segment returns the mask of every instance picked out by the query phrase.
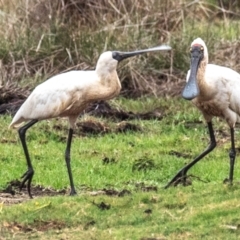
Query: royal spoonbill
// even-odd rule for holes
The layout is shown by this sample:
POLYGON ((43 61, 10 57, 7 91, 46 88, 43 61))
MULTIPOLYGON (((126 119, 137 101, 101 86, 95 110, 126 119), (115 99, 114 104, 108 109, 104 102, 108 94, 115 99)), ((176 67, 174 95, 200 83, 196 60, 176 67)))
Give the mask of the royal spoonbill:
POLYGON ((190 49, 191 61, 191 65, 187 75, 187 82, 183 90, 182 95, 183 99, 192 100, 193 104, 201 111, 208 127, 210 142, 209 146, 198 156, 191 162, 179 170, 179 171, 165 187, 166 188, 180 180, 185 183, 188 170, 216 147, 216 142, 212 122, 212 118, 215 116, 225 119, 230 129, 231 139, 231 146, 229 154, 230 161, 229 182, 232 185, 236 152, 234 138, 234 129, 236 122, 240 122, 240 74, 229 68, 208 63, 208 50, 205 43, 201 38, 197 38, 192 43, 190 49))
POLYGON ((34 174, 34 170, 31 161, 26 142, 25 136, 27 130, 40 120, 48 119, 58 117, 67 117, 70 124, 65 153, 65 159, 70 182, 70 195, 75 195, 76 192, 73 180, 70 162, 70 152, 73 133, 76 121, 79 115, 86 107, 90 103, 97 100, 107 100, 113 98, 119 94, 121 88, 121 84, 116 71, 117 65, 122 60, 136 55, 154 51, 165 50, 169 50, 172 48, 166 45, 162 45, 157 47, 130 52, 108 51, 101 54, 97 62, 95 70, 83 71, 71 71, 54 76, 36 87, 17 112, 14 117, 9 127, 19 128, 18 132, 27 162, 27 171, 23 174, 20 189, 20 191, 26 182, 29 196, 32 198, 31 189, 31 182, 34 174), (20 127, 22 123, 28 121, 24 126, 20 127))

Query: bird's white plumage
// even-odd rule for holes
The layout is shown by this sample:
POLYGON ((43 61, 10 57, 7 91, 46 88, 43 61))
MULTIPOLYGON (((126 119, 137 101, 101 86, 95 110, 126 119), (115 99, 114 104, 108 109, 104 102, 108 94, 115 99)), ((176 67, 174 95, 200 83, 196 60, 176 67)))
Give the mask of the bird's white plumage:
MULTIPOLYGON (((225 118, 231 128, 235 125, 235 123, 240 121, 240 74, 233 70, 229 68, 217 65, 212 64, 208 64, 208 53, 207 48, 205 44, 202 39, 198 38, 192 42, 191 46, 198 44, 204 47, 204 57, 200 64, 198 71, 197 78, 198 83, 200 90, 200 94, 196 98, 192 100, 195 105, 201 110, 207 122, 211 121, 213 116, 217 116, 225 118)), ((188 71, 187 78, 186 80, 188 81, 190 75, 190 71, 188 71)))
POLYGON ((203 62, 204 60, 207 64, 208 62, 208 50, 206 45, 204 41, 200 38, 195 38, 197 39, 193 40, 192 44, 191 42, 191 47, 195 45, 201 45, 204 49, 204 58, 203 62))
POLYGON ((9 127, 18 127, 23 122, 34 119, 40 120, 57 117, 58 116, 62 117, 66 116, 69 117, 70 124, 73 129, 74 123, 77 117, 90 101, 108 99, 113 97, 118 94, 121 88, 121 85, 116 72, 117 65, 117 61, 110 56, 112 56, 111 52, 104 52, 99 58, 95 71, 71 71, 54 76, 36 87, 20 108, 14 117, 9 127))
POLYGON ((112 71, 116 70, 118 63, 118 61, 112 58, 112 53, 111 51, 107 51, 107 52, 102 53, 99 58, 97 62, 96 69, 96 73, 97 71, 98 75, 102 76, 112 72, 112 71))
MULTIPOLYGON (((32 198, 31 191, 31 183, 34 173, 34 171, 29 154, 25 136, 27 130, 40 120, 58 117, 68 117, 70 125, 65 153, 65 159, 68 172, 71 190, 70 191, 70 195, 75 195, 76 193, 71 168, 71 160, 70 156, 71 150, 71 145, 73 134, 73 129, 78 116, 86 107, 90 103, 97 100, 107 100, 112 98, 119 94, 121 86, 116 70, 118 62, 124 59, 153 50, 152 48, 148 49, 131 52, 112 52, 108 51, 100 55, 95 70, 91 71, 72 71, 54 76, 45 82, 36 87, 18 111, 11 122, 10 127, 17 127, 22 123, 29 120, 29 122, 22 127, 18 131, 26 159, 28 168, 26 172, 22 175, 23 180, 20 186, 20 190, 26 183, 29 196, 32 198)), ((154 51, 161 50, 165 50, 166 46, 162 48, 160 47, 154 48, 154 51)))
POLYGON ((107 51, 101 54, 97 62, 96 69, 92 71, 72 71, 54 76, 43 83, 37 86, 17 112, 12 121, 9 127, 17 127, 22 123, 28 120, 40 120, 57 117, 69 117, 70 128, 74 128, 75 122, 78 116, 84 109, 88 103, 98 100, 107 100, 112 98, 119 94, 121 88, 121 84, 116 71, 119 60, 140 54, 151 51, 168 50, 172 48, 165 45, 147 49, 135 51, 130 53, 114 52, 114 58, 113 56, 113 52, 107 51), (119 58, 115 58, 117 54, 119 58))
POLYGON ((61 74, 60 74, 51 78, 45 82, 37 86, 19 110, 15 117, 14 116, 13 123, 15 120, 19 116, 23 117, 25 120, 34 119, 44 119, 57 116, 71 105, 71 99, 75 97, 76 98, 74 94, 78 94, 80 99, 82 91, 90 87, 93 83, 97 81, 97 77, 95 72, 89 71, 73 71, 61 74), (87 81, 81 81, 81 79, 87 79, 87 81))
POLYGON ((236 153, 234 135, 234 127, 236 122, 240 120, 240 75, 235 71, 229 68, 224 67, 212 64, 208 64, 208 51, 204 42, 201 38, 197 38, 192 42, 190 50, 191 54, 191 65, 186 78, 187 83, 184 88, 182 94, 183 98, 192 101, 202 113, 207 123, 210 140, 208 147, 200 154, 178 171, 176 175, 169 181, 165 188, 167 188, 172 185, 176 185, 180 182, 186 185, 187 172, 198 162, 213 150, 217 144, 212 123, 212 118, 215 116, 225 119, 230 127, 231 143, 231 147, 229 153, 230 166, 229 175, 229 179, 227 179, 232 185, 236 153))

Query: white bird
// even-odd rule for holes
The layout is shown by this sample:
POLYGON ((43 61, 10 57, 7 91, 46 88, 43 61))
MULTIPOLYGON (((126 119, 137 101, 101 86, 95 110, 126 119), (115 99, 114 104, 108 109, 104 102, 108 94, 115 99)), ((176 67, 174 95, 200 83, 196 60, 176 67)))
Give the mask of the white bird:
POLYGON ((152 48, 130 52, 108 51, 101 54, 97 62, 96 69, 87 71, 72 71, 60 74, 52 77, 43 83, 37 86, 20 108, 14 117, 9 127, 18 128, 23 122, 28 121, 26 125, 22 126, 18 131, 27 162, 28 169, 22 176, 23 180, 20 187, 20 191, 26 182, 27 184, 28 193, 31 199, 31 182, 34 174, 34 170, 30 158, 25 138, 26 132, 28 129, 40 120, 58 117, 68 117, 70 127, 69 130, 65 154, 65 158, 71 187, 70 195, 75 195, 76 191, 74 186, 70 162, 70 153, 73 130, 75 126, 75 123, 79 115, 86 107, 90 103, 97 100, 108 100, 118 95, 121 89, 121 84, 116 71, 118 62, 129 57, 148 52, 162 50, 169 50, 172 48, 166 45, 162 45, 154 48, 152 48))
POLYGON ((192 100, 193 104, 201 111, 207 124, 210 137, 210 143, 206 150, 204 151, 191 162, 182 168, 165 187, 166 188, 175 183, 175 184, 181 181, 185 184, 187 171, 206 155, 216 147, 216 142, 212 122, 212 118, 215 116, 225 119, 230 129, 231 139, 231 146, 229 154, 230 161, 229 182, 232 185, 236 152, 234 138, 234 129, 236 122, 240 122, 240 74, 229 68, 212 64, 208 64, 208 51, 204 42, 201 38, 197 38, 192 42, 190 50, 191 58, 191 66, 187 76, 187 83, 182 93, 183 99, 192 100))

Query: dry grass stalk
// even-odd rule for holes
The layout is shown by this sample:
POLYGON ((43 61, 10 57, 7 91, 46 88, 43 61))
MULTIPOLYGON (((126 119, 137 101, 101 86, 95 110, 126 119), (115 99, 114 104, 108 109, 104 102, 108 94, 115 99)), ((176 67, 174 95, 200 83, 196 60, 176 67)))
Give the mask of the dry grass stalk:
MULTIPOLYGON (((142 48, 170 42, 174 49, 174 54, 158 55, 151 54, 131 60, 124 65, 119 65, 119 75, 123 82, 123 91, 130 90, 139 91, 143 93, 152 93, 156 95, 168 88, 166 84, 180 84, 184 79, 189 63, 187 52, 189 40, 193 38, 195 25, 204 20, 214 22, 217 26, 223 19, 226 29, 229 25, 229 19, 236 19, 240 17, 239 11, 240 7, 238 1, 233 0, 229 1, 219 0, 216 5, 206 0, 194 1, 184 0, 180 1, 170 0, 161 1, 157 0, 133 0, 129 1, 119 0, 64 0, 60 1, 40 0, 0 0, 1 22, 0 34, 1 38, 0 63, 1 70, 0 85, 23 83, 21 82, 26 79, 31 79, 31 88, 39 82, 44 80, 48 77, 61 72, 76 69, 94 69, 99 54, 106 50, 129 50, 142 48), (192 22, 192 30, 187 26, 192 22)), ((212 58, 222 66, 226 62, 236 70, 240 71, 240 67, 236 55, 238 51, 239 41, 233 47, 234 51, 229 48, 227 43, 223 42, 221 46, 225 46, 221 53, 213 53, 212 58)))

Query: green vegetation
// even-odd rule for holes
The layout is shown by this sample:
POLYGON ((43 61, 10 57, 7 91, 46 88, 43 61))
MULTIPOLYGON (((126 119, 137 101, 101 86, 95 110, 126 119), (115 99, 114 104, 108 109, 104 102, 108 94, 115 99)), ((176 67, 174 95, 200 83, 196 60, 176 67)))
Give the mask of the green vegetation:
MULTIPOLYGON (((89 115, 84 116, 78 121, 97 123, 105 128, 101 133, 85 133, 79 124, 74 136, 72 147, 72 169, 78 194, 75 198, 63 195, 62 190, 69 191, 69 182, 64 157, 68 125, 65 119, 55 119, 37 123, 27 134, 29 149, 35 171, 32 187, 43 186, 44 190, 52 189, 60 191, 53 196, 40 197, 33 192, 35 198, 31 200, 17 191, 15 197, 3 192, 12 180, 19 179, 26 170, 26 162, 16 130, 6 130, 11 120, 11 115, 0 115, 0 170, 0 239, 128 239, 149 240, 172 239, 238 239, 240 235, 240 219, 238 211, 240 195, 239 186, 240 170, 237 157, 233 187, 222 182, 228 176, 229 166, 228 150, 230 146, 230 134, 226 124, 218 119, 213 119, 218 145, 216 149, 201 161, 188 173, 190 185, 186 187, 180 186, 164 189, 165 185, 178 170, 205 149, 209 141, 207 129, 201 115, 196 108, 179 97, 189 64, 188 48, 195 37, 203 38, 209 49, 209 57, 211 62, 229 67, 240 72, 240 64, 238 57, 240 46, 240 5, 238 0, 202 0, 198 1, 152 0, 67 0, 57 1, 35 0, 1 0, 0 5, 0 105, 19 99, 24 99, 30 90, 49 77, 64 71, 83 69, 93 69, 101 52, 108 50, 119 50, 126 51, 156 46, 164 43, 172 45, 172 53, 151 53, 127 60, 119 65, 118 71, 122 84, 122 91, 119 97, 110 102, 112 107, 136 113, 158 111, 160 115, 159 119, 138 119, 126 120, 135 127, 125 131, 119 131, 119 126, 124 123, 110 118, 99 118, 89 115)), ((236 131, 236 146, 240 146, 238 125, 236 131)))
MULTIPOLYGON (((215 119, 215 125, 218 147, 195 167, 189 173, 189 178, 193 185, 186 187, 180 186, 167 189, 162 188, 181 166, 190 161, 205 148, 208 143, 208 135, 206 127, 199 112, 189 102, 175 98, 169 100, 143 97, 137 100, 129 100, 122 98, 111 101, 111 105, 127 111, 141 112, 158 108, 164 111, 165 117, 160 121, 156 120, 132 120, 127 122, 138 125, 142 131, 128 131, 124 133, 114 133, 118 122, 109 119, 84 116, 81 122, 92 121, 99 122, 106 127, 111 127, 112 132, 101 134, 84 134, 78 129, 75 134, 72 149, 72 164, 74 177, 78 192, 78 196, 74 197, 65 196, 45 197, 36 197, 32 200, 24 201, 19 204, 8 204, 9 199, 2 200, 0 215, 0 232, 6 239, 14 237, 21 239, 25 236, 43 239, 64 239, 68 236, 72 239, 188 239, 236 239, 239 235, 238 227, 240 220, 238 215, 239 187, 239 182, 240 171, 236 164, 234 184, 230 186, 223 184, 223 180, 228 176, 229 167, 228 150, 230 146, 229 133, 225 123, 215 119), (112 196, 101 193, 103 189, 121 192, 122 194, 112 196)), ((57 189, 69 188, 69 182, 64 160, 65 138, 67 134, 67 121, 62 119, 39 122, 28 133, 27 137, 35 171, 33 185, 40 185, 57 189)), ((1 116, 2 138, 0 147, 1 155, 0 167, 2 168, 0 179, 1 188, 4 189, 9 181, 20 178, 21 174, 26 170, 26 164, 23 152, 15 130, 5 131, 10 121, 10 116, 1 116)), ((236 133, 236 145, 239 145, 239 134, 236 133)))

